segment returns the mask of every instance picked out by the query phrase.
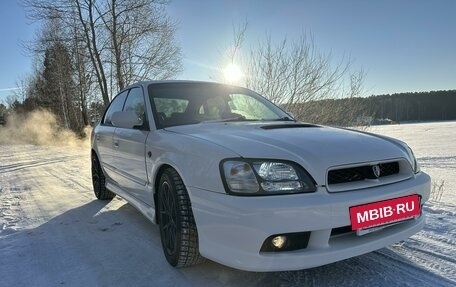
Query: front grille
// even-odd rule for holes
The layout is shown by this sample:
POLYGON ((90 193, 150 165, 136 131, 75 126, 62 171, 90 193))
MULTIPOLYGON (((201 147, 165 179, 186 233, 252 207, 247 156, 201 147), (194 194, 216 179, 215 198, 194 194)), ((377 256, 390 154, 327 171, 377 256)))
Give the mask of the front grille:
POLYGON ((399 172, 399 162, 395 161, 396 162, 391 162, 378 164, 379 172, 378 177, 374 172, 374 165, 366 165, 348 168, 344 168, 340 169, 330 170, 328 174, 328 184, 334 184, 347 183, 366 180, 367 179, 376 179, 400 173, 399 172))
POLYGON ((380 170, 380 176, 386 176, 393 175, 399 173, 399 163, 397 162, 389 162, 391 163, 387 163, 379 164, 380 170))

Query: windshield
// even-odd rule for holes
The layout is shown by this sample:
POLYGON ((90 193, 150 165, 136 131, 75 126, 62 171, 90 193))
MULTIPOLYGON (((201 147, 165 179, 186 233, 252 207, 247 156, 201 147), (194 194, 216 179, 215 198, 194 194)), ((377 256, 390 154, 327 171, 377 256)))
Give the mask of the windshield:
POLYGON ((290 120, 289 115, 273 104, 261 96, 249 90, 244 88, 208 83, 168 83, 166 84, 151 84, 148 89, 157 128, 161 128, 180 125, 194 124, 204 122, 229 121, 261 121, 290 120))

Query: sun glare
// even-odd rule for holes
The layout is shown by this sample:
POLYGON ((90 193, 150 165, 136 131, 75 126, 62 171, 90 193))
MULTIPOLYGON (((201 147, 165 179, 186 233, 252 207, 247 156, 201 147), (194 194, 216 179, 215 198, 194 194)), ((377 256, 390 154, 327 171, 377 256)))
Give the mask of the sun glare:
POLYGON ((224 70, 224 72, 225 80, 230 83, 235 83, 239 81, 242 77, 243 75, 241 69, 236 64, 230 63, 224 70))

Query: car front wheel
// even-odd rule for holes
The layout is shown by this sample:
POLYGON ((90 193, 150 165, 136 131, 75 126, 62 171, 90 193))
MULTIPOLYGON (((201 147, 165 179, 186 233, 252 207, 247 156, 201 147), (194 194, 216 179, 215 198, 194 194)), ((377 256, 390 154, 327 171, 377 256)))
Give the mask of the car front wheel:
POLYGON ((165 256, 167 260, 172 266, 179 267, 186 267, 201 263, 205 259, 199 254, 198 241, 198 234, 192 211, 190 200, 186 189, 181 178, 174 169, 168 168, 163 173, 160 179, 158 192, 159 226, 162 245, 165 256))

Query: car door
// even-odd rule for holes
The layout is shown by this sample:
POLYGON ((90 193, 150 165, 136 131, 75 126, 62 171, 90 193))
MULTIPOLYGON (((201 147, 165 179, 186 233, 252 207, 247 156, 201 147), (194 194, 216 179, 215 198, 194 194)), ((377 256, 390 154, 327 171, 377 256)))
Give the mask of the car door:
POLYGON ((116 96, 112 101, 107 110, 102 120, 100 125, 96 129, 95 134, 95 138, 99 159, 102 166, 106 174, 109 178, 113 179, 115 166, 114 165, 114 160, 113 156, 114 152, 113 138, 115 131, 116 127, 112 125, 111 119, 114 112, 122 111, 126 98, 128 91, 124 91, 116 96))
POLYGON ((133 87, 129 92, 124 106, 123 111, 134 111, 137 115, 143 121, 143 125, 131 128, 122 128, 118 127, 115 131, 113 140, 115 152, 114 155, 114 163, 117 170, 116 181, 133 196, 150 205, 153 201, 152 197, 152 193, 148 191, 147 186, 148 180, 147 176, 146 157, 146 149, 145 144, 149 131, 148 120, 144 96, 141 87, 133 87))

